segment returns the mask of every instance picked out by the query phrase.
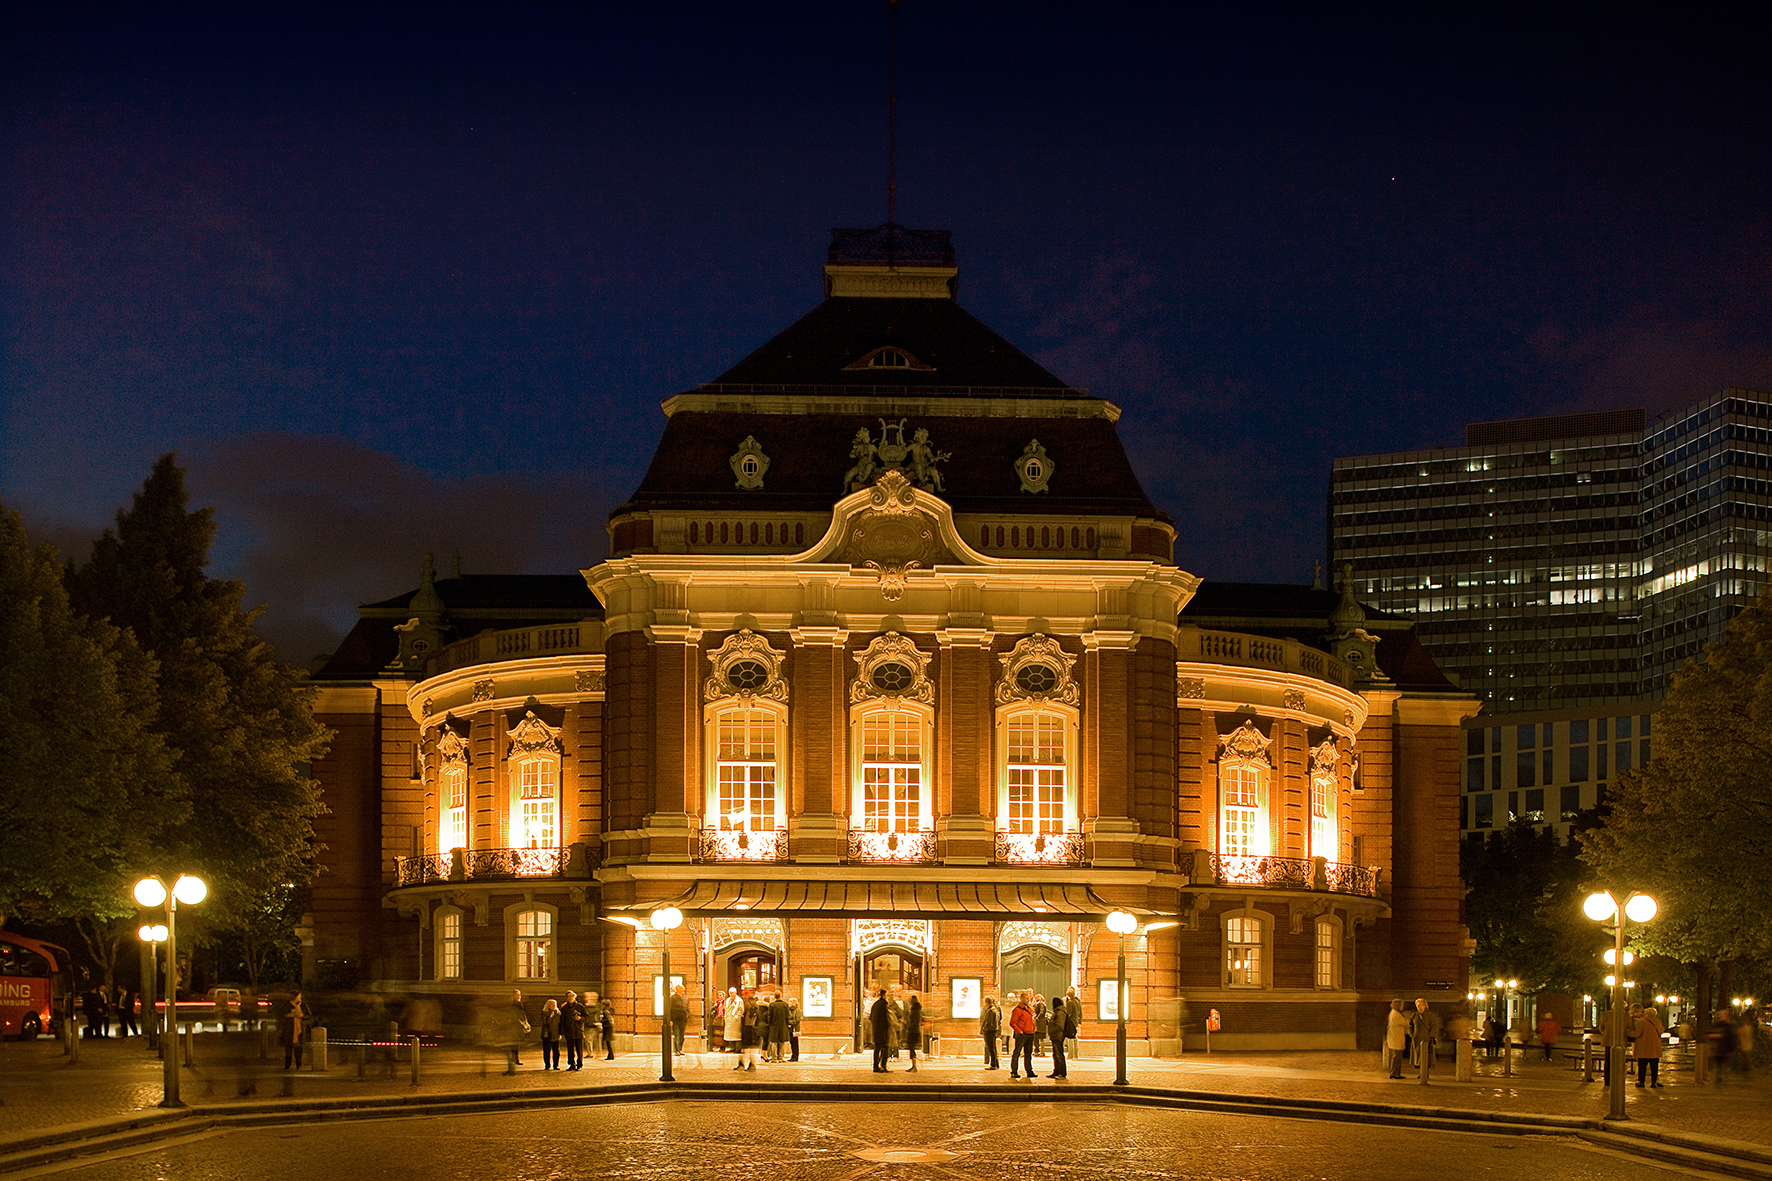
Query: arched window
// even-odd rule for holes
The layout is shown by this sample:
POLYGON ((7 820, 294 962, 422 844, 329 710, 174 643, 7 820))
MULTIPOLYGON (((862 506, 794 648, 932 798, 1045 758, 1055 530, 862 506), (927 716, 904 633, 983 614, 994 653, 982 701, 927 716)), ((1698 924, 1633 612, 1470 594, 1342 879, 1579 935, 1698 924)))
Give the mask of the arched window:
POLYGON ((446 855, 456 848, 467 849, 470 844, 468 817, 469 798, 467 752, 468 742, 453 729, 445 726, 437 739, 436 750, 440 763, 438 826, 438 853, 446 855))
POLYGON ((434 917, 435 943, 434 977, 439 980, 459 980, 462 976, 462 910, 451 907, 439 910, 434 917))
POLYGON ((852 827, 865 831, 885 833, 926 831, 932 828, 933 688, 925 670, 929 658, 902 634, 890 633, 876 638, 864 652, 855 655, 860 669, 851 687, 853 772, 852 827))
POLYGON ((1053 833, 1066 831, 1069 810, 1067 740, 1069 729, 1067 717, 1052 711, 1022 711, 1007 717, 1006 769, 1006 822, 1010 833, 1053 833))
MULTIPOLYGON (((1224 856, 1263 857, 1271 854, 1271 833, 1268 815, 1268 786, 1272 768, 1268 751, 1269 739, 1247 721, 1229 736, 1220 736, 1218 852, 1224 856)), ((1227 876, 1237 877, 1236 867, 1226 867, 1227 876)))
POLYGON ((1316 988, 1332 990, 1341 988, 1341 925, 1337 920, 1320 916, 1315 923, 1314 974, 1316 988))
POLYGON ((1231 988, 1266 988, 1266 967, 1268 960, 1266 938, 1270 927, 1265 915, 1252 911, 1231 912, 1223 917, 1225 985, 1231 988))
POLYGON ((705 824, 709 829, 772 832, 786 829, 786 740, 788 688, 783 675, 784 653, 773 648, 764 637, 744 628, 728 637, 718 650, 707 654, 712 667, 703 687, 706 764, 705 824))
POLYGON ((511 797, 509 835, 511 848, 556 848, 562 845, 559 798, 559 731, 545 723, 531 711, 527 711, 523 720, 509 733, 510 749, 508 768, 511 797))
POLYGON ((556 918, 553 908, 518 902, 506 910, 507 950, 510 978, 516 980, 541 981, 554 979, 554 942, 556 918))
POLYGON ((1339 753, 1332 735, 1311 750, 1310 798, 1311 818, 1311 856, 1320 856, 1331 862, 1340 862, 1338 819, 1339 776, 1338 771, 1339 753))
POLYGON ((1010 652, 998 658, 1004 669, 996 685, 999 766, 998 826, 1007 833, 1008 855, 1014 861, 1042 861, 1064 856, 1065 845, 1016 839, 1020 837, 1075 831, 1079 826, 1076 779, 1079 688, 1070 675, 1075 659, 1050 637, 1037 635, 1022 638, 1010 652))

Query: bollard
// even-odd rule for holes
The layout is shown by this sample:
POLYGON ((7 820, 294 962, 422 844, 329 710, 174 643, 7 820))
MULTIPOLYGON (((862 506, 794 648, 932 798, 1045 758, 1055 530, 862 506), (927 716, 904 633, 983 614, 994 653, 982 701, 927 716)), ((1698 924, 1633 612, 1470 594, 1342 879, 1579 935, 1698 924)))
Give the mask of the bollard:
POLYGON ((410 1082, 412 1086, 419 1086, 421 1082, 421 1040, 419 1036, 413 1035, 409 1038, 410 1050, 410 1082))
POLYGON ((1501 1048, 1504 1061, 1504 1077, 1513 1077, 1512 1062, 1513 1035, 1511 1031, 1503 1035, 1501 1048))
POLYGON ((1474 1049, 1472 1041, 1467 1038, 1460 1038, 1456 1043, 1456 1065, 1455 1080, 1461 1082, 1473 1082, 1474 1070, 1474 1049))
POLYGON ((328 1052, 327 1029, 323 1026, 318 1026, 313 1029, 310 1038, 310 1058, 312 1065, 312 1069, 318 1072, 325 1072, 328 1068, 328 1052))
POLYGON ((196 1068, 196 1063, 194 1055, 195 1035, 195 1022, 185 1025, 183 1032, 183 1065, 187 1068, 196 1068))
POLYGON ((1700 1042, 1695 1045, 1694 1056, 1694 1083, 1700 1085, 1710 1082, 1710 1056, 1708 1043, 1700 1042))
POLYGON ((366 1067, 369 1051, 369 1046, 360 1044, 355 1049, 354 1055, 356 1068, 356 1076, 359 1082, 367 1079, 366 1067))
POLYGON ((1592 1050, 1593 1046, 1591 1037, 1584 1036, 1583 1043, 1583 1082, 1593 1082, 1592 1050))

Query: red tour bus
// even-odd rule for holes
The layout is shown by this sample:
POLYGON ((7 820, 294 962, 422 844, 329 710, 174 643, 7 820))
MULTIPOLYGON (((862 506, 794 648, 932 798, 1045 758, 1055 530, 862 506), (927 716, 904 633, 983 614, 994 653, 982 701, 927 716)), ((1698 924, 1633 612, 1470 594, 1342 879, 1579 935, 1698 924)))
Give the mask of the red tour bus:
POLYGON ((55 1016, 66 990, 71 958, 65 948, 10 932, 0 931, 0 1034, 30 1039, 56 1028, 55 1016))

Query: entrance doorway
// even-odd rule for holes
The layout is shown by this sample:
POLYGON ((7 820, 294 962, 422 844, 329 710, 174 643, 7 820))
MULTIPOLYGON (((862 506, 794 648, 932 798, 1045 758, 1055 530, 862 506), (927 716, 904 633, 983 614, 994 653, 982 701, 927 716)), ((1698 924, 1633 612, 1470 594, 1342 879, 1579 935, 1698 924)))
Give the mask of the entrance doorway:
MULTIPOLYGON (((1005 998, 1029 988, 1049 1001, 1055 997, 1062 997, 1071 983, 1071 956, 1043 944, 1029 944, 1004 953, 1001 962, 1001 981, 1005 998)), ((1014 1001, 1006 1001, 1005 1007, 1012 1007, 1014 1001)))
POLYGON ((899 948, 882 948, 866 954, 863 959, 864 991, 870 994, 877 988, 884 987, 890 990, 895 984, 906 990, 919 992, 923 991, 923 976, 924 962, 921 954, 899 948))
POLYGON ((773 991, 777 983, 777 961, 775 953, 755 950, 745 950, 732 955, 727 962, 727 987, 737 989, 741 995, 749 996, 761 989, 773 991))

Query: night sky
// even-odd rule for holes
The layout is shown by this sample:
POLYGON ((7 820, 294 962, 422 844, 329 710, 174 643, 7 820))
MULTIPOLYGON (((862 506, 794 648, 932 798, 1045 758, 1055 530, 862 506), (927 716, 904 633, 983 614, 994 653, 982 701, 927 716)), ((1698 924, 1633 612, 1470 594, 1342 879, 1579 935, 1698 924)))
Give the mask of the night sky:
MULTIPOLYGON (((885 220, 887 15, 883 0, 809 3, 281 9, 34 4, 1 27, 0 501, 74 557, 127 501, 160 453, 178 451, 197 503, 220 512, 215 573, 243 577, 282 656, 304 663, 348 628, 356 605, 414 587, 425 550, 470 573, 571 572, 604 556, 606 513, 636 486, 664 423, 660 400, 715 376, 818 302, 829 229, 885 220)), ((1333 457, 1462 443, 1465 422, 1628 406, 1663 412, 1737 384, 1772 390, 1772 103, 1753 6, 1474 7, 905 3, 900 14, 899 221, 953 231, 963 305, 1063 378, 1120 404, 1122 433, 1148 491, 1179 523, 1178 563, 1208 578, 1307 581, 1323 550, 1325 481, 1333 457)))

